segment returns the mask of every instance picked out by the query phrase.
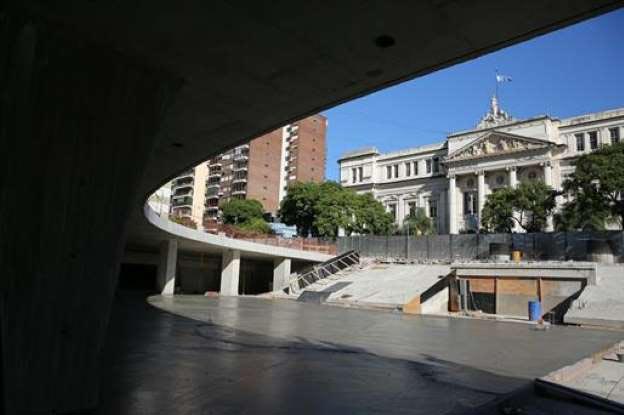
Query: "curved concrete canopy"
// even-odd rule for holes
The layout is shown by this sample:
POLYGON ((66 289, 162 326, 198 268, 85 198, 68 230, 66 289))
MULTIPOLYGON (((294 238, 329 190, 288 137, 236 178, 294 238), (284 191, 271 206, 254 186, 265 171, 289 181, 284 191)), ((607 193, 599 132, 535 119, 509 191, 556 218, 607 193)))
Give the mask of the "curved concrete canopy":
POLYGON ((78 35, 85 35, 151 65, 160 66, 180 80, 180 88, 167 115, 141 183, 136 207, 140 210, 146 197, 175 174, 221 151, 291 121, 379 89, 459 63, 622 6, 622 0, 557 0, 530 2, 514 0, 448 1, 433 0, 396 2, 351 0, 338 2, 313 2, 296 0, 261 2, 215 0, 211 1, 193 0, 183 2, 146 0, 123 2, 90 2, 67 0, 49 2, 42 0, 9 0, 12 4, 66 25, 78 35))
POLYGON ((157 251, 159 241, 175 238, 178 242, 178 249, 189 252, 194 252, 208 254, 220 254, 229 249, 240 251, 241 257, 246 258, 260 259, 289 258, 294 260, 316 262, 324 262, 333 256, 313 251, 298 250, 235 239, 207 233, 186 227, 158 216, 150 207, 146 205, 144 211, 146 222, 140 230, 134 234, 138 239, 131 241, 142 248, 151 248, 157 251))

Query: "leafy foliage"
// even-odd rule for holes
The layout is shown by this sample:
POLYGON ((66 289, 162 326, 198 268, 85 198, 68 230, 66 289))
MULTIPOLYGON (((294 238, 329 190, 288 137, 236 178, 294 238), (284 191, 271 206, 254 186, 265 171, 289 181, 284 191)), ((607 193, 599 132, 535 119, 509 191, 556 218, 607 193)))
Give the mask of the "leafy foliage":
POLYGON ((262 204, 259 201, 251 199, 231 199, 221 205, 223 222, 226 224, 240 225, 257 218, 262 219, 264 213, 262 204))
POLYGON ((317 236, 336 237, 340 228, 344 229, 347 234, 358 233, 386 233, 390 230, 392 223, 392 218, 378 201, 370 194, 359 195, 348 189, 344 189, 337 183, 333 182, 317 183, 309 182, 305 183, 295 183, 289 187, 287 195, 282 202, 280 212, 281 220, 288 225, 296 225, 300 236, 317 236))
POLYGON ((432 220, 427 215, 423 208, 417 208, 414 213, 409 215, 404 219, 403 226, 403 232, 408 233, 411 235, 429 235, 434 233, 434 224, 432 220))
POLYGON ((197 229, 197 223, 190 218, 186 217, 182 217, 174 215, 170 215, 169 218, 172 221, 179 224, 193 229, 197 229))
POLYGON ((507 188, 501 189, 489 195, 483 207, 481 224, 488 232, 511 232, 515 222, 527 232, 542 232, 546 226, 548 217, 555 208, 555 191, 540 180, 520 184, 517 188, 507 188))
POLYGON ((557 227, 562 230, 602 230, 607 222, 616 222, 621 228, 624 223, 624 174, 624 143, 617 144, 606 146, 595 152, 581 156, 577 161, 575 171, 564 184, 564 193, 570 196, 562 211, 557 217, 557 227))
POLYGON ((237 227, 242 230, 247 232, 263 234, 267 234, 271 233, 271 229, 264 219, 255 217, 257 218, 252 218, 244 222, 237 227))

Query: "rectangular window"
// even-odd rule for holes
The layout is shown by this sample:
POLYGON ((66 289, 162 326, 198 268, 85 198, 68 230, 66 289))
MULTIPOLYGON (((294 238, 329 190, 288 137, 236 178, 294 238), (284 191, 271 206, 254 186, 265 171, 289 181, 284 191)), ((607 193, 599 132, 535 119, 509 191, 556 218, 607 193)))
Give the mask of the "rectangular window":
POLYGON ((399 165, 395 165, 393 166, 394 172, 394 177, 397 178, 398 178, 399 174, 399 165))
POLYGON ((593 150, 597 149, 598 147, 598 138, 596 130, 588 133, 590 145, 590 149, 593 150))
POLYGON ((397 205, 395 204, 389 204, 388 207, 388 211, 391 215, 393 219, 393 221, 396 221, 397 217, 397 205))
POLYGON ((358 167, 358 177, 360 182, 364 181, 363 180, 363 167, 358 167))
POLYGON ((437 157, 433 158, 433 173, 439 173, 439 159, 440 158, 437 157))
POLYGON ((405 163, 405 173, 407 177, 411 176, 411 163, 405 163))
POLYGON ((432 163, 431 159, 427 159, 426 162, 426 173, 429 174, 431 173, 432 169, 432 163))
POLYGON ((417 176, 418 176, 419 173, 418 172, 419 168, 418 170, 418 161, 415 161, 414 164, 414 175, 417 176))
POLYGON ((463 197, 464 195, 464 215, 473 215, 477 213, 477 196, 475 192, 464 192, 463 197))
POLYGON ((614 127, 616 128, 610 128, 609 131, 611 144, 616 144, 620 142, 620 132, 619 127, 614 127))
POLYGON ((415 216, 416 212, 416 202, 408 202, 408 206, 409 216, 415 216))
POLYGON ((355 183, 357 182, 357 172, 356 168, 353 168, 352 171, 352 182, 355 183))
POLYGON ((438 213, 437 212, 437 200, 431 200, 430 198, 429 203, 429 217, 432 218, 437 218, 438 213))
POLYGON ((387 166, 386 168, 387 172, 386 177, 387 175, 387 179, 391 179, 392 177, 392 168, 391 166, 387 166))
POLYGON ((580 133, 579 134, 575 134, 576 140, 576 148, 578 152, 583 152, 585 149, 584 133, 580 133))

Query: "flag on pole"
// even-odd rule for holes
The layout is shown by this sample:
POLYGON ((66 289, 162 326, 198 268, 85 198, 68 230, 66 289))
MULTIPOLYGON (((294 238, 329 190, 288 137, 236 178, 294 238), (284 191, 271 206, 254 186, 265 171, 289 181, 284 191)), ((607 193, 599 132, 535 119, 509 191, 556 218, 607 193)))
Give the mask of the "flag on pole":
POLYGON ((506 82, 510 82, 512 81, 512 77, 511 76, 503 75, 496 74, 496 81, 499 83, 506 82))

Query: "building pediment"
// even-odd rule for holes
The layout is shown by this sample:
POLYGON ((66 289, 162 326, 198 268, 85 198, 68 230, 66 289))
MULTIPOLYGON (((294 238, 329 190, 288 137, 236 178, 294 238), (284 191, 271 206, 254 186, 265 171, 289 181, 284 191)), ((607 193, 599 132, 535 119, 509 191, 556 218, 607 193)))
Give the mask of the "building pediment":
POLYGON ((495 131, 487 133, 461 148, 448 155, 447 162, 459 161, 473 159, 517 153, 526 151, 552 147, 556 144, 544 140, 502 132, 495 131))

